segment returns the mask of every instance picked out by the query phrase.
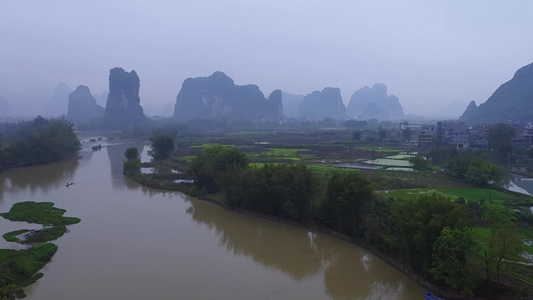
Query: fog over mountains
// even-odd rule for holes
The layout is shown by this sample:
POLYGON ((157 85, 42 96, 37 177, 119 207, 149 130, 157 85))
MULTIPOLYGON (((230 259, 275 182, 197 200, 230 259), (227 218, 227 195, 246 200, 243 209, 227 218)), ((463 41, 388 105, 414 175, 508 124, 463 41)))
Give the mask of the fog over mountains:
MULTIPOLYGON (((43 115, 56 83, 63 82, 72 90, 81 85, 88 86, 95 96, 108 91, 107 75, 110 68, 119 66, 142 74, 142 89, 139 95, 143 101, 146 115, 169 112, 164 107, 174 104, 184 79, 206 76, 218 70, 230 75, 236 85, 256 84, 267 97, 276 88, 291 94, 304 96, 325 87, 338 87, 346 107, 354 90, 380 82, 387 84, 389 93, 398 96, 405 115, 426 115, 458 99, 482 103, 520 67, 532 61, 533 43, 528 37, 533 24, 529 11, 533 11, 533 2, 525 1, 511 4, 497 1, 445 1, 434 3, 418 0, 408 3, 395 1, 377 2, 362 2, 342 0, 333 2, 315 1, 194 1, 134 2, 122 0, 108 1, 96 0, 91 2, 67 1, 38 1, 29 5, 23 1, 6 1, 2 4, 0 23, 2 70, 0 74, 0 86, 8 90, 9 96, 5 98, 16 115, 43 115)), ((97 103, 104 106, 99 97, 95 97, 97 103)))
MULTIPOLYGON (((188 78, 184 81, 176 99, 173 110, 171 103, 155 104, 146 100, 140 105, 140 79, 135 71, 127 72, 121 68, 117 67, 110 70, 109 81, 109 91, 93 95, 87 86, 81 85, 74 92, 63 82, 58 82, 52 90, 34 88, 24 92, 11 93, 4 87, 0 88, 0 117, 5 119, 11 117, 33 117, 39 115, 50 117, 66 116, 77 123, 103 116, 113 127, 145 121, 144 106, 150 107, 152 112, 159 111, 161 116, 172 116, 179 121, 199 119, 215 119, 219 118, 265 120, 280 120, 284 118, 297 118, 315 120, 330 118, 343 120, 349 118, 363 120, 404 120, 414 117, 405 114, 399 97, 388 94, 387 86, 382 83, 375 83, 372 87, 366 86, 355 91, 346 106, 339 88, 327 87, 320 91, 315 91, 304 96, 293 94, 276 89, 267 98, 256 84, 236 85, 234 80, 219 70, 207 77, 188 78)), ((434 119, 456 119, 461 115, 460 119, 469 122, 495 122, 507 120, 533 120, 533 63, 519 69, 511 80, 501 85, 486 102, 478 105, 472 100, 465 110, 466 102, 458 100, 448 104, 443 104, 425 117, 429 120, 434 119)))

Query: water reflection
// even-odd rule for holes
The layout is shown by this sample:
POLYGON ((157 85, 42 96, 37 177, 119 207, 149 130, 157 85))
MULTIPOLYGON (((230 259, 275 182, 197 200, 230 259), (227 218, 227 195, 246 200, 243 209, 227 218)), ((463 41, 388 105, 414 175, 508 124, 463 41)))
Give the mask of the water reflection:
POLYGON ((313 275, 321 268, 321 262, 305 231, 299 230, 279 224, 265 224, 265 220, 259 220, 252 217, 233 219, 226 213, 221 214, 215 210, 208 208, 211 204, 198 201, 191 201, 191 207, 186 211, 191 214, 194 221, 203 224, 214 230, 220 238, 220 245, 237 255, 245 255, 250 257, 256 262, 260 263, 269 268, 280 270, 295 280, 300 280, 313 275), (309 259, 310 255, 315 259, 309 259))
POLYGON ((124 189, 128 185, 125 182, 123 174, 123 170, 124 154, 127 148, 132 147, 137 147, 138 153, 142 153, 144 149, 144 144, 140 143, 129 143, 125 144, 120 144, 111 146, 106 148, 107 153, 111 170, 110 174, 111 178, 110 179, 112 183, 114 188, 120 190, 124 189))
POLYGON ((6 170, 0 173, 0 201, 4 200, 4 192, 17 193, 21 191, 28 190, 32 196, 37 192, 47 194, 50 189, 56 189, 64 185, 73 178, 79 165, 78 158, 74 157, 60 162, 32 167, 26 167, 6 170))
POLYGON ((324 291, 333 299, 407 299, 405 292, 406 283, 398 271, 393 269, 382 261, 369 254, 364 250, 321 233, 307 232, 298 228, 248 216, 236 217, 229 212, 223 213, 209 208, 211 204, 200 201, 194 200, 186 211, 191 215, 193 220, 215 231, 219 238, 219 246, 223 247, 237 255, 245 255, 270 269, 277 269, 298 282, 314 276, 323 276, 324 291))

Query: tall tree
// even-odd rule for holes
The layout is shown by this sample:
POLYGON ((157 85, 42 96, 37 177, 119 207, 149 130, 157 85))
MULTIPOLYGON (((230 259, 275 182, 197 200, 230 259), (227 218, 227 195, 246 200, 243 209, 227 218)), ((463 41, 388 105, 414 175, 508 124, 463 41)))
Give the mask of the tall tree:
POLYGON ((166 134, 156 134, 151 140, 151 150, 147 153, 155 160, 161 160, 169 157, 172 152, 174 151, 175 147, 175 139, 170 136, 166 134))
POLYGON ((508 124, 503 123, 499 123, 489 129, 488 136, 488 144, 489 148, 496 152, 501 162, 503 162, 510 158, 512 150, 513 140, 516 135, 515 129, 508 124))
POLYGON ((433 244, 441 234, 443 228, 447 226, 453 229, 460 222, 466 220, 466 207, 455 203, 448 198, 437 194, 427 194, 416 198, 412 198, 401 201, 396 201, 393 206, 392 213, 393 228, 394 228, 397 245, 401 259, 408 263, 414 269, 427 275, 431 266, 433 249, 433 244))
POLYGON ((323 220, 327 226, 337 231, 356 236, 363 217, 367 211, 370 203, 374 196, 372 183, 360 172, 356 170, 342 170, 340 171, 335 171, 330 177, 327 182, 325 199, 320 208, 323 220))
POLYGON ((458 290, 467 295, 473 295, 473 291, 477 285, 477 276, 474 272, 474 268, 475 243, 472 237, 470 230, 466 228, 452 229, 449 227, 444 227, 440 235, 433 245, 433 252, 432 256, 433 260, 430 272, 435 279, 445 283, 452 288, 458 290))
POLYGON ((496 272, 496 280, 499 284, 500 277, 500 273, 505 264, 505 260, 515 261, 520 253, 522 245, 515 222, 516 220, 513 215, 513 212, 505 207, 502 202, 494 201, 492 203, 488 202, 485 205, 485 212, 482 219, 490 224, 490 232, 485 242, 487 250, 481 255, 484 257, 487 278, 490 282, 492 272, 496 272))

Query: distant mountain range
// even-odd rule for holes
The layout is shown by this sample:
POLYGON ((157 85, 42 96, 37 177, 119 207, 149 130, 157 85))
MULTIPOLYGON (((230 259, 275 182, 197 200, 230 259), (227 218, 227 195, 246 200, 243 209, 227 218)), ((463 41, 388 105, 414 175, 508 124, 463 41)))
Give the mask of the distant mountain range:
POLYGON ((376 83, 371 88, 366 86, 354 92, 346 109, 348 117, 364 120, 372 119, 387 120, 396 120, 404 118, 404 112, 397 96, 387 94, 387 86, 382 83, 376 83))
POLYGON ((298 117, 302 118, 321 119, 327 118, 346 119, 346 110, 339 88, 327 87, 320 91, 315 91, 305 96, 301 101, 298 112, 298 117))
POLYGON ((486 102, 476 106, 475 102, 470 103, 460 119, 465 121, 474 122, 496 122, 508 120, 518 120, 533 121, 533 63, 520 68, 515 74, 512 79, 503 84, 488 98, 486 102))
POLYGON ((188 78, 183 82, 181 90, 177 96, 174 113, 174 117, 180 121, 184 121, 196 119, 252 119, 259 120, 263 119, 276 120, 283 118, 282 94, 280 90, 274 90, 267 100, 257 85, 250 84, 241 86, 235 84, 233 80, 222 72, 218 71, 207 77, 188 78))

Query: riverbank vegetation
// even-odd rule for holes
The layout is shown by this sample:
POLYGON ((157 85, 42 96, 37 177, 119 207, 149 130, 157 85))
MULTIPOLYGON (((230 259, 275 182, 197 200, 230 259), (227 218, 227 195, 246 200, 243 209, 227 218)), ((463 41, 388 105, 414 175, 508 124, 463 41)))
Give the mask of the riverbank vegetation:
POLYGON ((66 226, 80 222, 80 218, 66 217, 63 216, 66 210, 54 207, 54 204, 49 202, 29 202, 20 202, 13 205, 9 212, 0 214, 0 216, 11 221, 22 221, 44 225, 43 229, 37 230, 29 230, 25 229, 9 232, 3 235, 4 239, 10 242, 16 242, 22 244, 29 244, 29 248, 22 250, 0 249, 0 299, 9 299, 20 298, 25 296, 22 288, 34 282, 43 276, 38 272, 53 256, 57 250, 57 246, 49 242, 62 236, 67 230, 66 226))
POLYGON ((78 139, 73 130, 73 124, 66 120, 62 119, 47 119, 40 116, 30 121, 25 121, 17 123, 12 123, 0 124, 0 168, 9 168, 46 163, 63 159, 77 154, 81 147, 78 139))
POLYGON ((533 276, 521 263, 528 263, 520 254, 528 248, 521 242, 530 239, 524 233, 533 219, 529 211, 532 201, 530 196, 507 192, 503 187, 509 177, 487 151, 459 151, 447 148, 427 150, 414 155, 396 148, 369 144, 353 139, 349 132, 331 130, 325 131, 311 129, 306 131, 230 132, 226 133, 208 132, 178 136, 176 150, 165 159, 142 164, 129 176, 144 184, 158 188, 178 189, 195 196, 208 197, 233 209, 267 215, 341 233, 374 251, 379 251, 398 263, 397 267, 423 277, 448 296, 457 296, 453 291, 490 298, 522 287, 521 291, 527 294, 528 287, 512 279, 511 273, 526 279, 533 276), (496 211, 505 212, 507 219, 490 217, 496 206, 496 211), (148 163, 154 171, 143 175, 140 168, 148 163), (479 229, 492 233, 479 235, 479 229))

